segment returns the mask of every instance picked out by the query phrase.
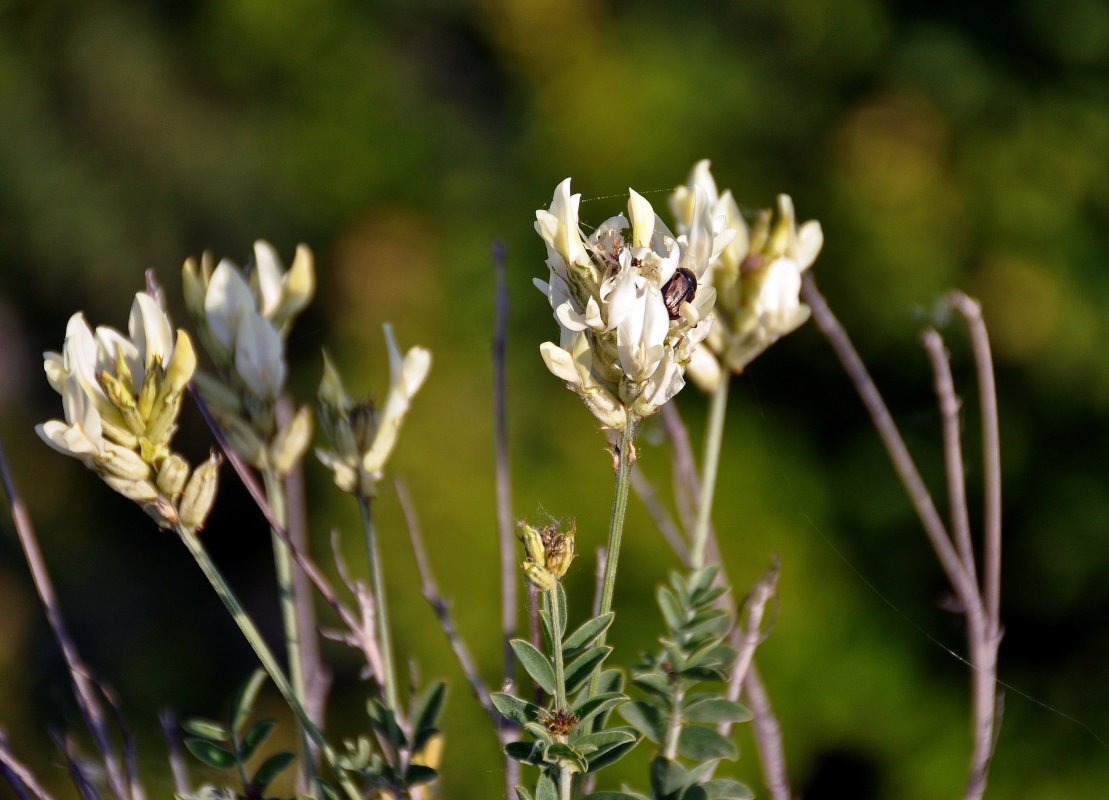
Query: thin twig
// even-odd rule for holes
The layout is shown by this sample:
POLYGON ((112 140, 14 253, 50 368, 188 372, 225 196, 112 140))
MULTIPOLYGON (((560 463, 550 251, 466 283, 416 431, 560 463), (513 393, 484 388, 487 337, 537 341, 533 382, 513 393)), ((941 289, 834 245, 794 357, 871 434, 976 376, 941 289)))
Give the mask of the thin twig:
POLYGON ((695 499, 700 497, 701 483, 688 431, 675 402, 669 402, 662 407, 662 416, 664 428, 671 443, 671 457, 675 500, 682 523, 687 535, 694 530, 696 523, 696 506, 695 499))
POLYGON ((122 740, 122 754, 127 773, 130 795, 133 800, 145 800, 145 793, 139 781, 135 743, 134 736, 123 715, 117 695, 111 688, 100 682, 93 680, 115 717, 117 726, 121 734, 122 740))
POLYGON ((331 534, 331 544, 334 562, 340 578, 356 601, 360 612, 361 625, 347 633, 334 636, 326 633, 324 635, 343 642, 361 651, 366 660, 369 674, 380 686, 384 669, 376 631, 376 620, 377 614, 371 591, 365 582, 353 580, 349 574, 347 566, 341 552, 338 530, 332 529, 331 534))
POLYGON ((925 532, 950 583, 960 596, 973 594, 973 579, 966 572, 955 551, 942 520, 882 397, 846 333, 818 290, 812 274, 809 270, 804 275, 802 285, 802 298, 811 307, 813 320, 828 340, 860 396, 920 519, 925 532))
POLYGON ((168 758, 173 779, 175 792, 179 794, 187 794, 190 790, 187 768, 185 764, 184 753, 179 732, 179 722, 173 709, 165 708, 159 716, 159 721, 163 736, 167 746, 168 758))
POLYGON ((607 561, 607 551, 602 545, 596 548, 596 559, 595 582, 591 612, 591 617, 596 617, 600 614, 602 590, 607 561))
POLYGON ((97 790, 91 778, 85 773, 84 769, 72 752, 72 743, 65 737, 56 731, 51 734, 57 747, 64 757, 72 782, 83 800, 102 800, 101 796, 97 790))
MULTIPOLYGON (((767 638, 762 629, 762 623, 767 603, 775 596, 780 564, 778 557, 774 555, 770 566, 755 584, 745 601, 743 607, 745 618, 742 626, 737 625, 733 631, 733 643, 737 651, 727 689, 727 698, 734 701, 739 698, 744 681, 751 666, 756 648, 767 638)), ((728 722, 720 724, 720 732, 726 736, 730 730, 732 723, 728 722)))
POLYGON ((758 751, 766 785, 772 800, 791 800, 792 796, 787 776, 785 756, 780 727, 777 720, 773 714, 768 695, 754 663, 751 663, 744 682, 744 687, 749 706, 753 716, 753 730, 758 746, 758 751))
POLYGON ((968 324, 975 361, 979 393, 982 437, 984 488, 983 552, 983 579, 985 604, 988 616, 995 629, 995 634, 1000 635, 1001 518, 1001 482, 1000 445, 997 398, 991 349, 979 302, 958 291, 949 294, 950 301, 963 316, 968 324))
POLYGON ((0 730, 0 771, 21 800, 31 800, 35 798, 39 800, 54 800, 52 796, 38 783, 30 769, 20 762, 10 750, 6 735, 0 730))
POLYGON ((498 731, 499 735, 503 736, 503 719, 492 703, 489 690, 482 679, 476 664, 466 644, 459 634, 449 612, 449 605, 440 592, 430 564, 417 520, 404 482, 399 478, 395 478, 394 483, 407 526, 421 579, 421 592, 435 611, 439 623, 479 704, 487 711, 498 731))
POLYGON ((29 567, 36 590, 43 605, 48 622, 60 649, 72 682, 76 701, 106 769, 109 785, 114 795, 121 800, 130 797, 123 768, 112 746, 103 709, 96 697, 96 690, 87 668, 82 662, 75 643, 68 630, 29 515, 17 491, 4 448, 0 441, 0 478, 7 496, 14 524, 29 567))
POLYGON ((947 483, 949 511, 954 541, 965 572, 969 575, 976 597, 978 594, 977 571, 971 538, 965 475, 960 432, 960 417, 961 401, 955 391, 949 357, 941 336, 935 329, 929 328, 922 333, 921 341, 929 357, 933 372, 938 405, 941 413, 944 460, 947 483))

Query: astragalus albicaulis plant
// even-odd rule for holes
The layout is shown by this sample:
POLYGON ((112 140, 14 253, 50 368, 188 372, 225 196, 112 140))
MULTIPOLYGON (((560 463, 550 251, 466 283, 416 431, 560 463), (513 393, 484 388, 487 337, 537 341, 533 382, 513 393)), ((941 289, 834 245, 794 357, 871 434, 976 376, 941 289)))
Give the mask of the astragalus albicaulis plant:
MULTIPOLYGON (((818 222, 797 223, 791 198, 781 194, 774 209, 744 216, 730 191, 719 192, 705 160, 670 197, 671 227, 643 196, 630 190, 627 211, 585 232, 568 178, 557 186, 550 207, 537 211, 535 228, 545 244, 547 274, 535 282, 552 307, 559 337, 538 347, 547 368, 579 396, 611 448, 615 490, 596 598, 568 595, 562 578, 579 563, 575 523, 517 524, 522 560, 505 525, 500 532, 506 648, 529 678, 521 685, 511 657, 496 693, 479 673, 437 588, 403 483, 397 483, 424 588, 466 676, 504 748, 504 796, 527 800, 732 800, 754 796, 750 788, 722 771, 738 756, 732 726, 751 721, 769 795, 777 800, 791 798, 777 725, 755 663, 756 646, 766 637, 762 614, 775 593, 778 563, 740 600, 718 558, 712 510, 730 377, 812 316, 828 337, 871 413, 967 620, 974 742, 966 798, 982 796, 996 732, 996 661, 1000 630, 1000 519, 996 413, 988 342, 976 302, 954 293, 949 304, 969 322, 981 387, 986 488, 981 569, 974 558, 963 478, 956 399, 942 342, 934 330, 925 334, 942 412, 951 522, 945 526, 863 365, 808 274, 824 242, 818 222), (639 656, 614 653, 606 634, 633 610, 612 607, 627 503, 633 483, 682 563, 658 582, 658 646, 639 656), (664 510, 636 459, 635 434, 641 420, 660 411, 666 419, 679 489, 698 503, 679 527, 664 510), (672 402, 688 376, 711 397, 700 470, 672 402), (649 750, 640 780, 615 787, 604 770, 636 749, 649 750), (535 611, 531 631, 515 631, 516 561, 535 611)), ((308 247, 299 247, 287 271, 272 246, 259 240, 245 269, 208 255, 185 262, 182 285, 196 334, 173 329, 153 277, 133 301, 127 334, 71 317, 62 350, 44 354, 45 375, 61 397, 64 417, 36 428, 49 446, 80 461, 179 538, 255 651, 261 670, 245 678, 226 719, 165 724, 177 800, 261 799, 285 779, 285 795, 318 800, 438 797, 446 685, 437 679, 405 691, 400 682, 373 505, 415 395, 430 374, 431 352, 419 346, 402 353, 391 325, 383 327, 391 379, 382 405, 349 395, 337 367, 325 354, 315 403, 321 439, 317 459, 360 507, 368 584, 336 562, 346 592, 337 591, 307 555, 307 531, 292 531, 287 476, 302 468, 312 441, 312 404, 291 398, 284 341, 315 290, 315 265, 308 247), (205 549, 205 524, 216 497, 218 472, 225 459, 246 485, 272 529, 273 555, 284 627, 283 646, 272 650, 205 549), (312 588, 336 613, 342 629, 329 635, 356 648, 365 662, 365 734, 335 742, 324 727, 328 687, 316 644, 312 588), (190 393, 208 422, 220 451, 195 468, 172 448, 179 414, 190 393), (253 718, 253 702, 268 679, 289 705, 297 730, 296 750, 273 750, 267 743, 276 721, 253 718), (209 369, 199 370, 194 337, 207 353, 209 369), (190 778, 181 743, 195 758, 190 778)), ((74 646, 1 450, 0 469, 36 586, 65 659, 96 752, 82 753, 66 737, 58 740, 72 780, 82 797, 140 800, 146 796, 126 735, 118 746, 103 707, 103 695, 74 646)), ((0 735, 0 772, 21 798, 51 797, 4 738, 0 735)))

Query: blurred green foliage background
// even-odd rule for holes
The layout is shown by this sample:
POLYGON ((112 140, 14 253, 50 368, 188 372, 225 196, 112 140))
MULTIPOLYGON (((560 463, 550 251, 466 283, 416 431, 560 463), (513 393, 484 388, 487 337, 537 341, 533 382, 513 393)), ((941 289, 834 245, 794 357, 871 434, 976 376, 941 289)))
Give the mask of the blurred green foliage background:
MULTIPOLYGON (((508 0, 401 2, 205 0, 2 0, 0 21, 0 429, 85 660, 121 697, 154 798, 169 794, 158 710, 219 717, 252 656, 180 546, 80 467, 43 447, 31 426, 61 412, 41 373, 39 351, 59 348, 70 313, 120 327, 149 266, 176 299, 182 259, 207 249, 244 263, 256 237, 272 240, 288 259, 301 240, 318 254, 319 297, 290 340, 296 398, 310 400, 326 344, 359 392, 386 389, 383 320, 394 322, 401 345, 426 344, 436 359, 392 462, 411 487, 445 594, 490 683, 500 681, 491 407, 492 239, 506 241, 511 299, 508 394, 514 514, 577 518, 582 557, 570 575, 571 600, 583 614, 592 585, 592 550, 603 542, 611 491, 610 464, 586 411, 542 366, 537 345, 557 333, 545 300, 529 283, 546 272, 532 216, 567 174, 584 197, 582 219, 595 224, 615 212, 629 184, 657 205, 703 156, 747 210, 770 205, 779 190, 793 194, 801 219, 821 219, 827 240, 814 272, 878 380, 942 505, 938 417, 918 333, 943 290, 956 285, 982 299, 997 362, 1004 458, 1006 539, 1000 676, 1008 686, 989 797, 1099 798, 1109 784, 1109 626, 1109 270, 1109 4, 1101 0, 969 2, 758 0, 743 3, 508 0)), ((783 727, 791 777, 806 799, 961 797, 969 743, 965 664, 960 620, 941 609, 943 578, 852 388, 811 323, 760 358, 734 386, 716 519, 730 573, 741 593, 779 553, 781 610, 758 659, 783 727)), ((0 523, 0 717, 15 750, 55 788, 65 784, 48 731, 79 727, 60 659, 36 600, 8 517, 0 523)), ((420 591, 393 489, 378 504, 401 649, 425 675, 452 679, 442 796, 458 800, 501 796, 496 739, 465 686, 420 591)), ((206 538, 252 610, 272 634, 279 630, 267 533, 229 474, 206 538)), ((652 586, 676 563, 633 498, 617 597, 616 655, 628 664, 658 633, 652 586)), ((340 528, 351 563, 358 563, 357 511, 314 462, 307 473, 316 559, 330 564, 326 531, 340 528)), ((332 726, 340 732, 364 730, 357 659, 339 645, 326 647, 337 677, 332 726)), ((974 379, 961 327, 946 328, 966 413, 972 499, 979 481, 974 379)), ((666 490, 669 455, 647 429, 640 464, 666 490)), ((184 420, 181 449, 201 457, 212 441, 195 413, 184 420)), ((677 400, 698 444, 706 401, 690 386, 677 400)), ((743 733, 737 774, 763 794, 754 748, 743 733)))

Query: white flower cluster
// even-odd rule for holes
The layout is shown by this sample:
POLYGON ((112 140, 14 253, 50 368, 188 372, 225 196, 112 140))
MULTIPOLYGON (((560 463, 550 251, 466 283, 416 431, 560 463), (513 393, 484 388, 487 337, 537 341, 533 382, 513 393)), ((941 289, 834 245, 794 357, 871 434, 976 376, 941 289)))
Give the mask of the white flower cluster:
POLYGON ((715 229, 728 228, 737 232, 731 243, 711 265, 711 280, 717 291, 715 314, 720 320, 707 337, 706 347, 699 348, 690 366, 690 376, 703 388, 711 390, 720 380, 727 379, 724 370, 737 373, 780 338, 796 329, 808 319, 811 310, 800 301, 801 276, 814 262, 823 245, 823 232, 818 221, 809 221, 797 227, 792 199, 787 194, 778 195, 778 218, 772 221, 770 210, 763 211, 749 230, 729 189, 720 195, 706 159, 695 165, 685 186, 678 187, 670 200, 678 221, 677 229, 682 232, 694 225, 695 199, 703 193, 710 199, 715 229))
POLYGON ((604 426, 618 428, 652 413, 682 389, 684 367, 711 327, 715 292, 708 280, 710 266, 735 237, 730 228, 714 232, 709 199, 703 190, 696 190, 686 231, 675 237, 642 196, 630 190, 627 217, 621 214, 602 223, 588 238, 582 235, 579 220, 580 195, 571 195, 569 178, 557 186, 549 210, 537 210, 536 230, 547 244, 548 281, 536 279, 534 284, 547 295, 561 330, 560 343, 545 342, 540 349, 550 371, 574 389, 604 426))
POLYGON ((824 241, 820 225, 813 220, 797 228, 790 196, 779 195, 777 221, 766 211, 750 230, 729 190, 719 194, 706 160, 695 165, 687 184, 676 189, 670 199, 678 234, 671 233, 644 197, 631 190, 627 214, 608 219, 586 238, 579 222, 580 195, 571 195, 569 178, 557 186, 549 209, 536 211, 536 229, 547 245, 548 280, 533 281, 548 298, 561 331, 559 343, 545 342, 540 349, 548 369, 574 390, 605 427, 617 428, 651 414, 683 388, 686 368, 703 389, 711 389, 724 379, 724 369, 738 373, 773 342, 800 326, 810 313, 800 301, 801 273, 813 263, 824 241))
POLYGON ((197 364, 189 335, 179 330, 175 341, 171 324, 154 297, 138 292, 131 308, 127 335, 104 325, 92 330, 80 311, 70 318, 62 351, 44 353, 44 368, 50 385, 62 396, 65 421, 55 419, 36 426, 37 433, 51 447, 82 462, 118 492, 141 505, 163 528, 179 524, 191 529, 202 526, 214 499, 218 460, 214 457, 192 473, 186 461, 170 449, 185 391, 197 364))
POLYGON ((275 420, 275 402, 283 390, 286 377, 285 338, 297 314, 309 303, 316 287, 312 253, 304 244, 298 247, 291 267, 286 271, 274 247, 261 239, 253 245, 254 258, 245 273, 227 258, 214 267, 210 255, 205 254, 199 263, 190 258, 183 267, 183 288, 187 306, 195 319, 200 338, 216 366, 218 378, 198 373, 197 382, 205 399, 235 449, 252 464, 286 471, 298 460, 308 446, 311 434, 310 410, 305 406, 280 430, 275 420))

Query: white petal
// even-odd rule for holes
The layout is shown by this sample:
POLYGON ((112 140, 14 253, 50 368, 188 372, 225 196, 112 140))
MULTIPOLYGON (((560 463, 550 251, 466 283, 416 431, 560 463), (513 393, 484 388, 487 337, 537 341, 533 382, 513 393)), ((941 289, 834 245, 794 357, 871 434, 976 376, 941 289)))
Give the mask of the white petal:
POLYGON ((279 308, 283 294, 283 280, 284 268, 276 249, 265 240, 257 240, 253 246, 255 275, 257 281, 260 299, 260 311, 262 315, 268 318, 279 308))
POLYGON ((205 298, 204 307, 208 325, 215 338, 229 351, 234 349, 237 330, 245 314, 256 311, 256 304, 249 286, 236 267, 229 261, 224 258, 213 272, 205 298))
POLYGON ((820 223, 814 220, 803 224, 797 233, 791 248, 791 254, 802 270, 807 269, 815 260, 823 245, 823 233, 820 223))
POLYGON ((643 197, 632 189, 629 189, 629 202, 628 206, 632 227, 632 245, 636 247, 650 247, 655 225, 655 213, 650 203, 643 197))
POLYGON ((403 365, 403 378, 409 397, 413 396, 423 384, 429 372, 431 364, 431 352, 424 347, 413 347, 405 355, 403 365))
POLYGON ((64 362, 62 354, 54 351, 48 351, 43 354, 44 362, 44 368, 49 384, 54 390, 60 394, 63 392, 66 378, 69 375, 64 366, 64 362))
POLYGON ((571 354, 563 349, 550 342, 545 342, 540 345, 541 355, 549 371, 557 377, 569 383, 580 386, 582 381, 571 354))
POLYGON ((274 399, 280 392, 284 382, 286 369, 282 339, 274 327, 261 315, 252 310, 243 317, 239 324, 234 347, 236 370, 254 395, 263 399, 274 399))
POLYGON ((132 342, 143 359, 144 370, 151 368, 156 361, 164 366, 168 364, 173 348, 173 334, 169 319, 152 296, 144 292, 136 293, 130 314, 128 328, 132 342))

